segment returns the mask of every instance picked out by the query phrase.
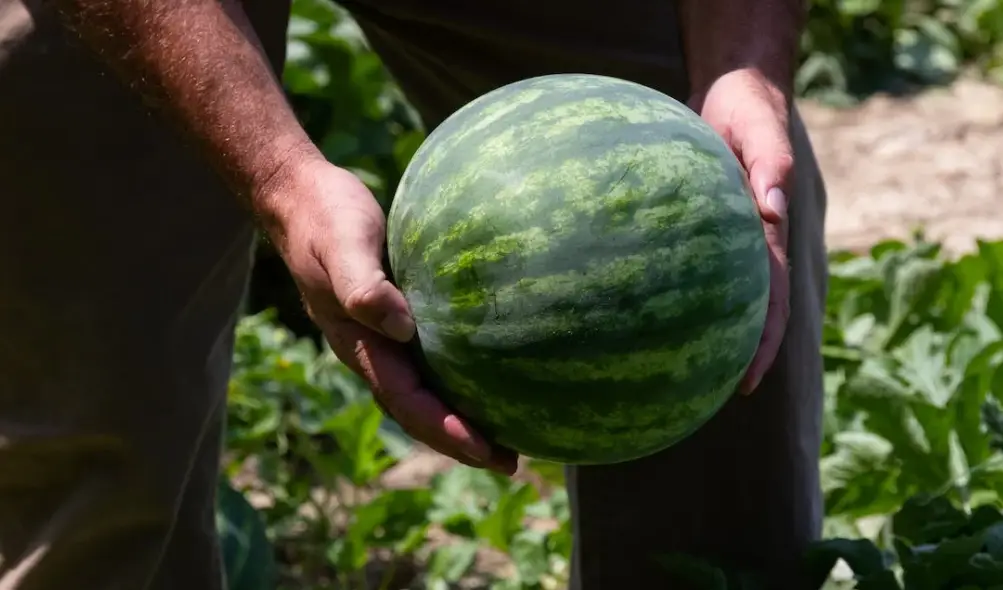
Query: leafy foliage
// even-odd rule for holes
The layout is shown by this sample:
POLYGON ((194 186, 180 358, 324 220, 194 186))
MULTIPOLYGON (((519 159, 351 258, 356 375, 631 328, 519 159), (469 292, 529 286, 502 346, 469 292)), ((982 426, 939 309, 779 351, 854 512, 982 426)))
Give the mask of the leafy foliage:
POLYGON ((288 55, 284 81, 294 107, 304 127, 328 160, 359 175, 386 208, 404 168, 425 137, 419 118, 389 76, 376 53, 369 49, 357 25, 343 10, 327 0, 294 0, 289 32, 288 55))
POLYGON ((988 588, 1003 582, 1000 537, 1003 532, 1003 455, 1000 450, 1003 385, 1003 244, 980 242, 977 251, 952 261, 938 256, 939 246, 920 240, 911 245, 891 241, 876 245, 869 256, 834 255, 830 269, 831 283, 824 338, 827 407, 825 448, 821 459, 829 535, 870 539, 851 542, 844 539, 829 540, 816 546, 808 557, 821 574, 827 574, 838 556, 851 566, 860 588, 938 589, 943 588, 988 588))
MULTIPOLYGON (((569 511, 560 468, 533 462, 515 481, 459 466, 402 487, 392 475, 415 450, 414 443, 380 413, 362 382, 317 341, 294 334, 314 335, 281 264, 266 246, 259 251, 249 315, 239 325, 230 391, 227 452, 221 484, 219 524, 232 590, 266 587, 272 553, 280 589, 430 588, 555 589, 566 586, 571 542, 569 511)), ((927 590, 946 588, 999 588, 1003 555, 1003 357, 1003 243, 983 243, 976 252, 953 262, 942 257, 936 244, 883 242, 866 255, 833 254, 824 337, 827 409, 821 462, 827 513, 824 541, 813 547, 804 561, 820 587, 927 590)), ((914 85, 949 81, 967 64, 1003 82, 1003 4, 996 0, 820 0, 812 2, 796 85, 800 94, 845 104, 876 90, 905 91, 914 85)), ((346 12, 325 0, 294 0, 285 84, 302 123, 330 161, 358 173, 386 208, 403 169, 425 135, 420 121, 346 12)), ((665 566, 685 570, 709 588, 757 588, 756 579, 684 556, 666 556, 665 566)))
POLYGON ((949 82, 966 65, 972 65, 994 80, 1003 82, 1003 4, 996 0, 814 0, 810 5, 809 18, 801 46, 801 65, 796 80, 796 88, 799 94, 844 104, 877 91, 902 92, 919 85, 949 82))
POLYGON ((234 489, 226 479, 221 479, 218 488, 217 530, 219 535, 224 569, 227 575, 227 590, 272 590, 277 582, 277 572, 272 548, 265 529, 263 518, 240 492, 234 489))
POLYGON ((545 491, 535 485, 460 466, 438 475, 426 486, 403 489, 386 486, 383 478, 414 446, 393 423, 385 419, 360 381, 327 349, 318 349, 310 339, 297 339, 267 313, 244 318, 238 328, 233 373, 229 392, 227 476, 249 497, 255 498, 280 557, 283 587, 340 588, 399 588, 418 579, 415 562, 428 564, 420 577, 427 588, 443 588, 472 574, 479 551, 486 549, 513 555, 513 571, 494 584, 494 589, 542 588, 545 581, 563 579, 570 550, 570 535, 566 493, 561 489, 545 491), (540 527, 526 529, 524 519, 533 518, 540 527))
MULTIPOLYGON (((981 242, 977 251, 952 261, 940 255, 938 245, 918 239, 914 244, 890 241, 878 244, 866 255, 832 254, 823 345, 827 406, 821 464, 826 507, 826 540, 810 550, 805 562, 821 583, 839 584, 839 559, 849 566, 859 588, 926 590, 967 587, 991 588, 1003 566, 1003 303, 1003 242, 981 242)), ((385 476, 413 451, 413 443, 381 414, 360 381, 326 349, 294 336, 267 313, 247 317, 239 324, 229 407, 228 476, 258 502, 280 557, 284 588, 360 588, 421 587, 444 590, 463 580, 496 590, 558 588, 566 581, 571 542, 568 505, 560 470, 547 463, 530 464, 527 475, 514 480, 464 467, 451 468, 411 487, 388 487, 385 476), (482 565, 486 552, 503 558, 489 573, 482 565)), ((686 569, 713 587, 756 588, 755 579, 676 555, 665 566, 686 569)))

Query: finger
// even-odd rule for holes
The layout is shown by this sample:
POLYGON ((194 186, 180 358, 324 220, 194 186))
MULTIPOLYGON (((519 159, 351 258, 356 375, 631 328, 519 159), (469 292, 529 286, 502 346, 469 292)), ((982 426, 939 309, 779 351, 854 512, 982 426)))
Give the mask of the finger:
POLYGON ((401 292, 388 280, 382 265, 383 233, 383 222, 367 220, 363 217, 356 224, 348 220, 337 225, 342 232, 337 241, 337 248, 321 258, 321 262, 329 276, 334 293, 344 312, 354 320, 396 341, 407 342, 415 335, 416 327, 407 303, 401 292))
POLYGON ((787 221, 788 193, 793 174, 794 162, 793 151, 790 142, 786 116, 779 116, 771 109, 765 106, 760 111, 750 113, 733 133, 736 143, 736 150, 749 176, 749 181, 762 217, 768 224, 781 225, 787 221))
POLYGON ((785 336, 787 323, 789 318, 789 281, 786 257, 776 249, 770 248, 770 268, 771 280, 770 293, 763 333, 757 350, 738 389, 741 394, 748 395, 756 390, 765 375, 773 365, 785 336))
MULTIPOLYGON (((426 444, 438 453, 448 456, 459 462, 471 467, 487 469, 509 476, 514 475, 518 468, 518 456, 511 450, 499 447, 492 446, 490 459, 486 461, 476 460, 468 457, 464 454, 457 454, 448 447, 439 444, 434 440, 426 444)), ((447 420, 454 418, 459 421, 458 416, 452 415, 447 420)))
POLYGON ((325 329, 325 334, 340 357, 367 380, 384 411, 397 421, 406 432, 440 453, 470 466, 488 468, 510 475, 516 470, 516 455, 511 451, 493 446, 463 419, 453 412, 434 395, 421 387, 420 378, 403 346, 349 321, 331 323, 331 329, 325 329))

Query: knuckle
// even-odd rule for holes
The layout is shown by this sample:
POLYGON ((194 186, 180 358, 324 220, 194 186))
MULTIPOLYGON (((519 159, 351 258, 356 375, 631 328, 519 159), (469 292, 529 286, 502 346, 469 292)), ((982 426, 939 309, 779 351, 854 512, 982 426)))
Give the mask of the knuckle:
POLYGON ((792 152, 788 150, 778 155, 776 163, 777 168, 781 175, 785 176, 793 170, 795 165, 795 157, 792 152))
POLYGON ((363 314, 375 309, 379 303, 378 283, 357 287, 350 292, 345 298, 343 302, 343 307, 349 315, 363 314))

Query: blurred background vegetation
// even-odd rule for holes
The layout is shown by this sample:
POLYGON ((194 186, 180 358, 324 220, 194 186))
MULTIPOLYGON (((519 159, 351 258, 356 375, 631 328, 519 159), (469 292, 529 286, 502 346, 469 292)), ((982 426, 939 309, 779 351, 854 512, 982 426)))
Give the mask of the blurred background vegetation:
MULTIPOLYGON (((458 467, 404 479, 387 476, 416 454, 411 441, 381 416, 363 385, 320 342, 280 261, 265 242, 259 252, 248 300, 248 315, 240 325, 230 392, 228 442, 220 499, 219 522, 232 590, 371 589, 429 588, 556 589, 566 586, 570 540, 568 507, 560 468, 546 463, 531 463, 513 480, 458 467)), ((887 572, 911 571, 931 584, 910 588, 988 588, 1003 576, 1003 517, 994 506, 1003 495, 1003 416, 1003 345, 1003 245, 987 244, 961 260, 947 261, 935 244, 884 242, 865 255, 834 253, 825 339, 827 415, 822 461, 827 508, 826 537, 842 538, 820 545, 810 558, 824 580, 838 555, 863 579, 888 583, 887 572), (923 529, 933 515, 953 518, 954 528, 923 529), (945 506, 925 499, 930 493, 951 503, 945 506), (888 535, 895 518, 897 542, 888 535), (913 552, 912 544, 934 549, 913 552)), ((799 95, 846 107, 876 92, 908 94, 968 71, 1003 84, 1003 4, 998 0, 819 0, 812 2, 797 80, 799 95)), ((303 125, 331 162, 357 172, 385 206, 425 132, 420 121, 346 12, 327 0, 294 0, 285 86, 303 125)), ((723 574, 709 566, 692 568, 711 587, 755 587, 752 581, 723 574)), ((853 587, 838 570, 826 585, 853 587)))

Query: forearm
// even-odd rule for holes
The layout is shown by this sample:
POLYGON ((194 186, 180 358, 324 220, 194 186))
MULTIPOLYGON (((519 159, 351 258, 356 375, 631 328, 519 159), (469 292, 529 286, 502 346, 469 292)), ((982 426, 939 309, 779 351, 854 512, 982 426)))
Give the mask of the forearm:
POLYGON ((679 9, 686 62, 693 92, 702 92, 717 78, 730 71, 746 68, 756 69, 772 82, 789 100, 797 64, 799 43, 807 12, 806 0, 679 0, 679 9))
POLYGON ((297 121, 240 7, 231 1, 207 0, 55 0, 69 27, 150 104, 180 127, 238 195, 260 212, 263 204, 256 201, 266 187, 297 158, 321 157, 297 121))

